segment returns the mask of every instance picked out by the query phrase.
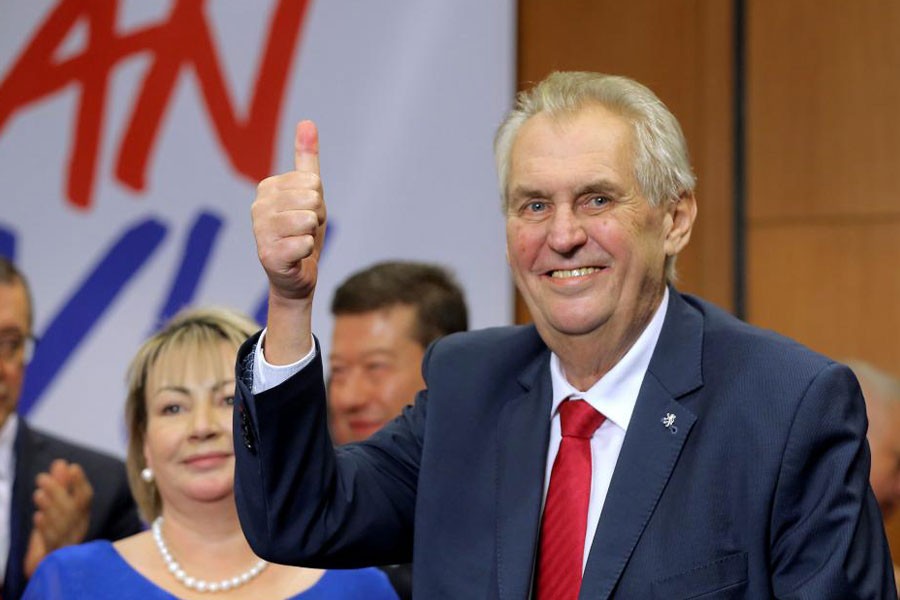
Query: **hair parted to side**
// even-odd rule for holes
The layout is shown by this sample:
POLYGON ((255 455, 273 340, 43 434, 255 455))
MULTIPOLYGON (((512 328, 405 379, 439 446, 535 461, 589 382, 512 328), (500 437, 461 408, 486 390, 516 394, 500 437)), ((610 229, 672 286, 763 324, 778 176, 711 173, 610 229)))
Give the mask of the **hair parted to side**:
POLYGON ((219 349, 222 342, 233 345, 236 355, 239 345, 261 328, 254 321, 239 312, 230 309, 213 307, 182 310, 166 323, 155 335, 142 344, 127 371, 127 392, 125 410, 126 424, 129 436, 126 463, 129 486, 144 519, 149 523, 161 514, 162 500, 155 485, 150 485, 141 478, 141 472, 146 466, 143 450, 148 422, 146 396, 149 373, 165 358, 176 352, 185 351, 191 360, 220 360, 219 349))
MULTIPOLYGON (((692 194, 696 183, 683 133, 677 120, 659 98, 647 87, 629 78, 598 73, 570 71, 553 73, 534 87, 518 94, 516 104, 499 127, 493 143, 504 214, 508 211, 508 180, 512 147, 520 127, 530 118, 540 113, 546 113, 555 118, 565 118, 592 104, 597 104, 630 121, 633 127, 635 144, 634 175, 643 194, 654 207, 665 201, 677 201, 683 194, 692 194)), ((675 255, 667 257, 665 267, 667 280, 676 280, 675 255)))
POLYGON ((11 260, 4 256, 0 256, 0 285, 11 285, 20 284, 24 289, 27 301, 28 317, 28 326, 30 330, 33 326, 33 308, 31 292, 27 279, 11 260))
POLYGON ((505 212, 507 205, 507 188, 511 149, 519 128, 532 116, 543 112, 557 118, 571 115, 587 105, 598 104, 632 122, 635 134, 635 176, 643 193, 654 206, 665 200, 673 200, 694 189, 695 177, 691 168, 686 142, 677 119, 649 88, 627 77, 588 72, 554 72, 531 89, 518 93, 516 104, 498 129, 494 143, 495 157, 505 212))
POLYGON ((452 275, 445 269, 437 265, 407 261, 388 261, 376 264, 353 274, 338 287, 332 301, 331 310, 333 315, 358 314, 389 308, 398 305, 413 306, 416 314, 416 324, 412 336, 425 348, 438 337, 468 329, 468 314, 463 291, 452 275))

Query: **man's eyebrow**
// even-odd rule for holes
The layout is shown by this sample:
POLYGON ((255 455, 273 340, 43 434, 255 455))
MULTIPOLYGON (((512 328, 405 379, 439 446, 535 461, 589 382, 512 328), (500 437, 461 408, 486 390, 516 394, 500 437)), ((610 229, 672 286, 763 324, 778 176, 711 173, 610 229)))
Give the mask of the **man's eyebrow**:
POLYGON ((619 196, 625 195, 625 190, 618 184, 607 179, 599 179, 579 186, 575 191, 575 196, 580 196, 593 193, 614 195, 619 196))
POLYGON ((511 198, 544 198, 548 196, 547 192, 532 187, 519 185, 512 189, 509 194, 511 198))
MULTIPOLYGON (((394 350, 387 348, 376 348, 361 352, 359 355, 362 358, 368 358, 382 356, 390 358, 396 356, 396 352, 394 350)), ((330 361, 339 360, 343 360, 343 357, 339 354, 332 353, 328 356, 330 361)))

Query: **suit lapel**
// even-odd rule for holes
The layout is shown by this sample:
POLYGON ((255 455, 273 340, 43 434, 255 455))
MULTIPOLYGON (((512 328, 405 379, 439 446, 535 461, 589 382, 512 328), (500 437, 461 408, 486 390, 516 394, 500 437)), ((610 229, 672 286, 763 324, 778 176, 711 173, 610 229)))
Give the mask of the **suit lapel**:
POLYGON ((34 489, 34 480, 38 472, 36 466, 42 446, 28 427, 23 417, 18 417, 18 428, 14 445, 15 455, 15 471, 11 496, 9 520, 10 530, 10 544, 3 592, 11 597, 17 597, 24 591, 25 581, 23 569, 24 559, 31 533, 34 508, 32 497, 34 489))
POLYGON ((540 519, 547 448, 549 441, 549 418, 552 393, 549 372, 549 351, 544 350, 524 371, 518 382, 525 388, 521 395, 507 401, 501 411, 498 427, 497 528, 498 594, 501 599, 519 599, 527 597, 531 583, 540 519))
POLYGON ((610 597, 644 530, 673 471, 696 416, 675 400, 701 386, 702 316, 685 303, 674 289, 670 289, 670 298, 665 322, 643 383, 616 466, 588 558, 580 594, 581 598, 605 599, 610 597), (662 421, 669 415, 674 415, 675 421, 668 428, 662 421))

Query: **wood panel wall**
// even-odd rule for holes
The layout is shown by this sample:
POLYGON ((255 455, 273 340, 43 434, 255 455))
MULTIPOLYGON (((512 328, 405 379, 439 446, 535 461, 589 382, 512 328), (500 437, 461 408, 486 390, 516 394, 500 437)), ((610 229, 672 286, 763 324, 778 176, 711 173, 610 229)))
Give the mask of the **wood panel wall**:
MULTIPOLYGON (((858 357, 900 375, 900 164, 900 3, 893 0, 790 0, 747 0, 747 68, 748 318, 753 323, 777 330, 835 358, 858 357)), ((900 561, 900 518, 893 518, 887 525, 894 556, 900 561)))
MULTIPOLYGON (((630 76, 651 88, 669 107, 683 127, 698 178, 699 214, 690 245, 678 260, 681 290, 699 294, 729 309, 732 304, 732 147, 731 126, 732 82, 731 71, 732 19, 731 2, 719 0, 628 0, 520 0, 519 21, 518 88, 528 88, 554 70, 589 70, 630 76)), ((526 308, 519 298, 516 311, 517 323, 530 321, 526 308)))

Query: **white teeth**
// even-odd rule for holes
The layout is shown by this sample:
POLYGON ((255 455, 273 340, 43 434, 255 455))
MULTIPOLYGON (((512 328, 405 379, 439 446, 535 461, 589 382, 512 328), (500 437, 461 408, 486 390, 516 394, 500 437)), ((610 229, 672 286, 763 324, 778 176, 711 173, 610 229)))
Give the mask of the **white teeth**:
POLYGON ((594 272, 599 271, 599 269, 594 267, 585 267, 571 270, 556 270, 551 272, 551 277, 556 278, 567 278, 584 276, 594 272))

